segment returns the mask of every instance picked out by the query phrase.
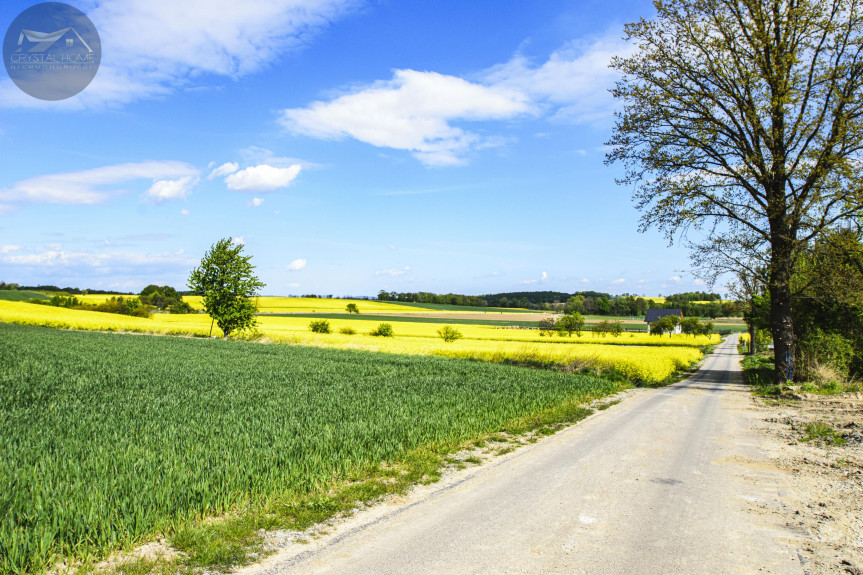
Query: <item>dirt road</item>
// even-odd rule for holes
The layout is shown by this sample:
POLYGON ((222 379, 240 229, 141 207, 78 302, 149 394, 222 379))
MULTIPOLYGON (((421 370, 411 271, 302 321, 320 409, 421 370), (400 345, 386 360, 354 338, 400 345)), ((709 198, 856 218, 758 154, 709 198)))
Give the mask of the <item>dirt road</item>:
POLYGON ((697 574, 756 573, 804 574, 797 551, 802 536, 787 527, 780 509, 789 484, 788 477, 770 464, 770 456, 753 427, 756 415, 748 392, 740 383, 734 336, 705 360, 702 370, 688 380, 666 388, 633 393, 625 401, 539 443, 487 463, 464 479, 421 490, 405 499, 362 512, 326 536, 304 546, 295 545, 244 571, 267 575, 300 573, 377 574, 455 573, 606 574, 697 574))

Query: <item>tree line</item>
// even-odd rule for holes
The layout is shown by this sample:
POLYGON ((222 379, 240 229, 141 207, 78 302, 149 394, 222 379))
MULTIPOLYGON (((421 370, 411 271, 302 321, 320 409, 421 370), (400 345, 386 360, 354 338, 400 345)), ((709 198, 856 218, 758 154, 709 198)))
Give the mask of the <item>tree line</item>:
POLYGON ((388 301, 502 308, 518 308, 569 313, 575 312, 588 315, 613 316, 644 316, 648 308, 669 309, 682 309, 684 316, 715 317, 739 317, 742 313, 742 306, 737 302, 722 301, 720 294, 703 292, 685 292, 668 296, 664 302, 655 302, 651 299, 628 294, 616 295, 593 291, 581 291, 572 293, 553 291, 521 292, 511 292, 473 296, 457 294, 436 294, 428 292, 388 292, 382 289, 378 294, 378 301, 388 301))

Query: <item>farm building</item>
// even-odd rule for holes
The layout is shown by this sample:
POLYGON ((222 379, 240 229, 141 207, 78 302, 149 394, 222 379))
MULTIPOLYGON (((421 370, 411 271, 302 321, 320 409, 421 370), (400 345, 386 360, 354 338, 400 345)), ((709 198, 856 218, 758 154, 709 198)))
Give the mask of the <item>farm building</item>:
MULTIPOLYGON (((647 323, 648 329, 648 333, 650 333, 650 324, 666 316, 678 316, 682 321, 683 317, 683 313, 681 309, 648 309, 646 312, 645 323, 647 323)), ((680 323, 675 327, 672 333, 680 334, 682 329, 680 323)))

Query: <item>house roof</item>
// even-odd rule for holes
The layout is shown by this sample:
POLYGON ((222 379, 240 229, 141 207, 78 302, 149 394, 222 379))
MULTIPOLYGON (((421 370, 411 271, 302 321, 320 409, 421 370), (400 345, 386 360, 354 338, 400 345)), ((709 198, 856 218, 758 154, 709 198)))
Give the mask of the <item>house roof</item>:
POLYGON ((652 323, 664 317, 669 316, 675 316, 682 317, 682 309, 648 309, 646 313, 645 323, 652 323))

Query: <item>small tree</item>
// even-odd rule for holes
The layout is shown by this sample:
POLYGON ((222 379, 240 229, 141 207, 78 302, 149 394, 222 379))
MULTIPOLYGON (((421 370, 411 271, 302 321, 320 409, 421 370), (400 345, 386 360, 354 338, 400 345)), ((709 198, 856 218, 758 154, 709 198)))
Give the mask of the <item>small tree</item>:
POLYGON ((257 295, 259 289, 265 286, 253 273, 255 268, 250 262, 251 256, 242 255, 243 245, 233 244, 230 238, 220 240, 205 253, 198 268, 193 269, 187 285, 197 294, 203 297, 204 308, 227 337, 230 333, 254 327, 257 323, 255 319, 256 305, 250 298, 257 295))
POLYGON ((387 337, 394 337, 394 331, 392 325, 389 323, 382 323, 368 334, 374 336, 387 337))
POLYGON ((695 336, 701 332, 701 326, 699 321, 697 317, 687 317, 680 322, 681 328, 682 333, 695 336))
POLYGON ((564 312, 569 315, 570 314, 582 314, 585 310, 585 297, 581 295, 577 295, 575 296, 571 296, 567 301, 564 308, 564 312))
POLYGON ((714 323, 710 320, 699 323, 699 330, 697 333, 701 335, 708 335, 708 336, 712 334, 714 330, 714 323))
POLYGON ((611 334, 614 336, 620 336, 623 331, 623 325, 621 320, 603 320, 595 324, 593 328, 594 332, 602 335, 603 337, 607 334, 611 334))
POLYGON ((346 305, 346 310, 349 314, 352 313, 358 314, 360 313, 358 307, 355 303, 350 303, 346 305))
POLYGON ((671 334, 680 321, 679 316, 669 315, 671 316, 666 316, 650 324, 650 334, 660 336, 666 333, 671 334))
POLYGON ((585 324, 585 322, 581 314, 577 312, 573 312, 563 316, 558 322, 557 326, 560 333, 566 332, 570 338, 574 331, 580 337, 585 324))
POLYGON ((541 337, 547 334, 551 336, 557 328, 557 321, 554 317, 549 317, 539 321, 538 323, 539 333, 541 337))
POLYGON ((310 330, 315 333, 320 333, 327 334, 331 333, 330 323, 326 320, 312 320, 309 325, 310 330))
POLYGON ((446 342, 452 342, 457 340, 463 337, 462 333, 454 327, 446 325, 437 331, 437 332, 442 339, 446 342))

